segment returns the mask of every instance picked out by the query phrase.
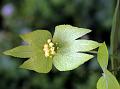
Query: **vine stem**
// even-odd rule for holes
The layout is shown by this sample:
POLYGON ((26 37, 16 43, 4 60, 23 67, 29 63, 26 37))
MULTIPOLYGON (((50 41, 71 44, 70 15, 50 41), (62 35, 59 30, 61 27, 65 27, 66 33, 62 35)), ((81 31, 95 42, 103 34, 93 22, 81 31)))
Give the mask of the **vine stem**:
MULTIPOLYGON (((111 40, 110 38, 111 45, 110 43, 111 55, 112 55, 114 56, 111 56, 111 70, 116 69, 117 68, 119 64, 117 63, 119 63, 118 58, 115 58, 114 55, 119 55, 118 54, 119 42, 119 37, 120 23, 120 0, 117 0, 117 2, 114 15, 113 20, 111 34, 111 40)), ((113 70, 113 74, 115 75, 118 73, 114 71, 113 70)))
POLYGON ((115 71, 119 71, 120 69, 120 65, 118 68, 110 70, 111 72, 115 71))

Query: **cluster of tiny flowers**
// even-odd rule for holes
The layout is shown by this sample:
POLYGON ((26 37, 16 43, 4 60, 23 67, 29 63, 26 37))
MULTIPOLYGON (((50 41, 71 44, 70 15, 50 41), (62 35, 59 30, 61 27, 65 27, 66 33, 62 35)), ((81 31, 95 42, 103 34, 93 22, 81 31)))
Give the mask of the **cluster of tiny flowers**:
POLYGON ((56 52, 55 51, 55 45, 52 41, 51 39, 48 39, 46 44, 44 44, 44 46, 43 50, 45 54, 45 57, 53 57, 53 54, 54 56, 56 52))

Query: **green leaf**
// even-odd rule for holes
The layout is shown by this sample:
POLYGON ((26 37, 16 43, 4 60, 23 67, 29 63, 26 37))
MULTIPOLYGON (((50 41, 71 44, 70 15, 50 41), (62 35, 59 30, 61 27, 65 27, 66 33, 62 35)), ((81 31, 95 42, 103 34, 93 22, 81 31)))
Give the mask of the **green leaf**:
POLYGON ((82 53, 74 53, 67 51, 59 50, 55 56, 54 55, 53 62, 54 66, 60 71, 63 71, 72 70, 78 67, 85 62, 94 57, 92 56, 94 55, 90 55, 82 53))
POLYGON ((99 63, 103 70, 105 69, 103 68, 107 68, 108 62, 108 50, 106 46, 105 42, 101 44, 98 50, 98 52, 97 57, 99 58, 97 58, 99 63))
POLYGON ((103 75, 102 78, 101 76, 97 83, 97 89, 108 89, 106 86, 106 81, 104 77, 103 75))
POLYGON ((31 55, 32 51, 30 46, 19 46, 10 50, 5 51, 4 54, 6 55, 10 55, 16 57, 25 58, 29 58, 32 54, 31 55))
POLYGON ((103 75, 98 81, 97 85, 97 89, 120 89, 120 86, 118 82, 111 72, 110 72, 107 70, 105 70, 105 73, 103 75))

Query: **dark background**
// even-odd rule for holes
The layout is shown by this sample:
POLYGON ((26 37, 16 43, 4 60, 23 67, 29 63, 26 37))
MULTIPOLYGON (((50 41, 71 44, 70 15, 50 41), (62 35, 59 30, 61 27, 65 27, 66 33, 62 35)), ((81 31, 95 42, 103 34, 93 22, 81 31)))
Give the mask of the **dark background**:
POLYGON ((2 52, 5 50, 10 49, 19 45, 24 44, 19 36, 19 34, 25 33, 38 29, 42 29, 49 30, 52 34, 54 31, 54 29, 56 25, 65 24, 69 24, 74 26, 88 28, 92 30, 92 33, 91 33, 84 37, 85 39, 89 39, 101 42, 105 41, 109 49, 110 41, 110 35, 112 19, 115 6, 115 0, 0 0, 0 89, 96 89, 96 85, 97 81, 101 75, 103 73, 102 72, 97 62, 96 58, 92 59, 84 64, 85 65, 82 65, 78 68, 74 70, 66 72, 60 72, 54 68, 50 73, 46 74, 41 74, 31 71, 18 68, 20 64, 25 60, 21 59, 3 55, 2 52))

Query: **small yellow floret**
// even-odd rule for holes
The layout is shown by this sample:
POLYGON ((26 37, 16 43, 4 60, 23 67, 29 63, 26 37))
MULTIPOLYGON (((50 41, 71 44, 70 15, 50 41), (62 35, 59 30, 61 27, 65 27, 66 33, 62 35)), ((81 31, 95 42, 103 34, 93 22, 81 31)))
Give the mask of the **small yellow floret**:
POLYGON ((52 52, 51 50, 51 54, 54 55, 55 53, 54 49, 52 52))
POLYGON ((56 48, 59 49, 59 47, 56 48))
POLYGON ((49 57, 52 58, 55 54, 56 53, 55 50, 56 48, 54 47, 56 47, 50 38, 49 40, 48 38, 46 45, 45 43, 43 49, 45 56, 45 57, 49 57))
POLYGON ((50 46, 48 44, 44 44, 44 48, 48 48, 50 46))
POLYGON ((50 49, 51 51, 55 50, 55 47, 51 47, 50 49))
POLYGON ((53 47, 54 45, 51 41, 49 44, 50 47, 53 47))
POLYGON ((50 39, 48 39, 47 42, 49 43, 53 40, 50 39))
POLYGON ((51 51, 48 49, 46 50, 44 51, 48 53, 51 51))
POLYGON ((45 57, 49 57, 51 55, 47 52, 45 52, 45 57))
POLYGON ((49 50, 49 48, 43 48, 44 51, 49 50))

